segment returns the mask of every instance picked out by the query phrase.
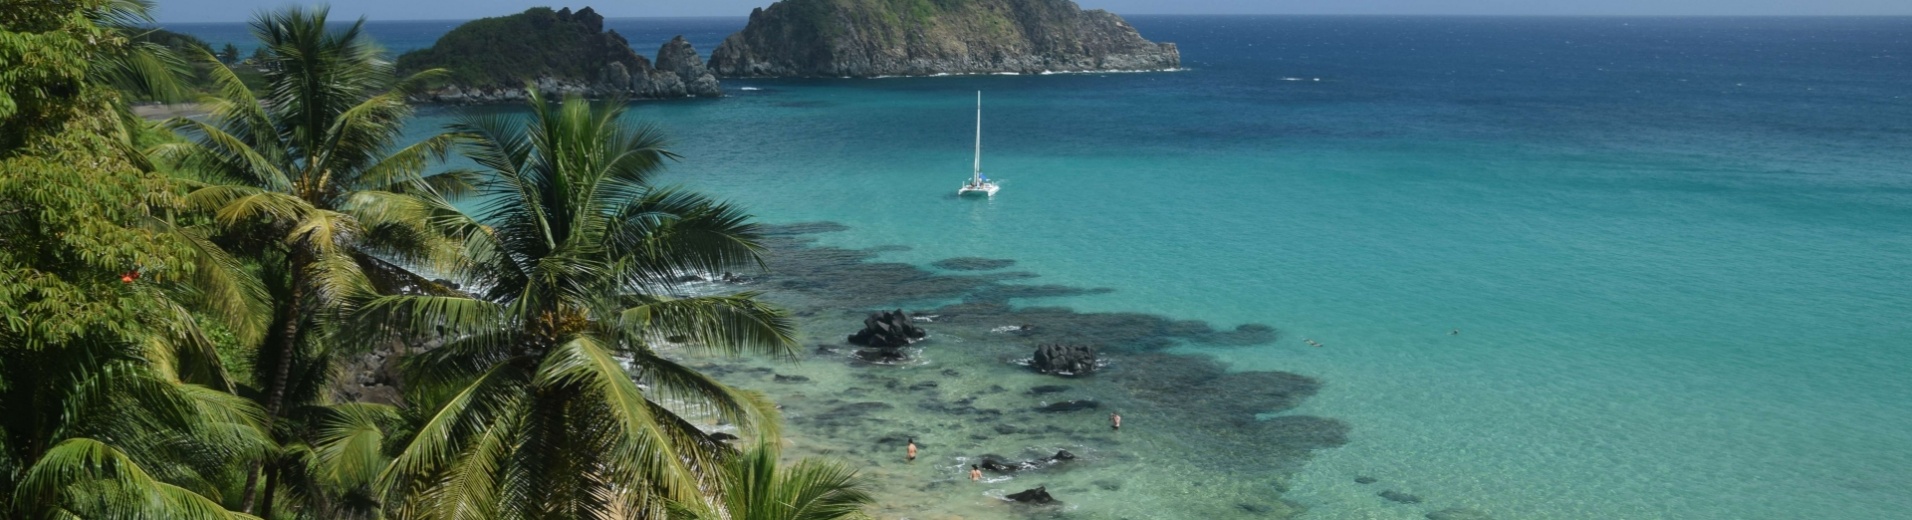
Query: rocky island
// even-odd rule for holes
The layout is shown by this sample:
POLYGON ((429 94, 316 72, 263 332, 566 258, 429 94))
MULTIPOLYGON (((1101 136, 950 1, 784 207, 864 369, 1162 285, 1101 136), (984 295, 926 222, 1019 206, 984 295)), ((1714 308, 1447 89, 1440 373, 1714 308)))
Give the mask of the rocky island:
POLYGON ((447 69, 448 77, 432 86, 418 101, 453 103, 483 103, 522 100, 526 83, 534 83, 541 92, 552 95, 579 94, 589 97, 661 98, 714 97, 722 94, 718 81, 706 68, 696 50, 680 36, 662 45, 654 62, 634 52, 628 41, 615 31, 603 31, 603 17, 588 6, 577 10, 536 7, 519 14, 471 21, 451 30, 430 47, 405 53, 398 58, 398 69, 406 74, 433 68, 447 69))
POLYGON ((957 74, 1066 72, 1132 70, 1168 70, 1180 67, 1179 52, 1174 44, 1149 42, 1119 16, 1102 10, 1083 10, 1071 0, 785 0, 752 11, 745 29, 728 37, 711 55, 710 69, 720 77, 855 77, 957 74))

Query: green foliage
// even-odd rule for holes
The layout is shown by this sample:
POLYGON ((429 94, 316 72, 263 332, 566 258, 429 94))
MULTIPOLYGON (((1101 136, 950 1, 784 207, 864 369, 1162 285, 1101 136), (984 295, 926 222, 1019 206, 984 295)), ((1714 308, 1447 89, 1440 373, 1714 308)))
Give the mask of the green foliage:
MULTIPOLYGON (((265 451, 256 407, 221 390, 230 384, 197 316, 210 315, 220 299, 244 293, 244 283, 174 219, 178 192, 167 178, 148 169, 133 147, 138 130, 127 127, 116 87, 163 85, 166 79, 141 74, 165 74, 123 28, 142 20, 146 5, 131 2, 87 1, 14 3, 0 13, 1 87, 0 142, 0 500, 8 518, 240 518, 220 507, 221 482, 232 473, 232 463, 265 451)), ((243 329, 243 321, 224 322, 228 328, 243 329)))
POLYGON ((240 340, 264 342, 252 361, 250 392, 263 402, 279 451, 259 461, 263 483, 249 471, 241 507, 257 504, 263 515, 284 504, 298 510, 350 516, 375 511, 376 503, 352 498, 369 490, 365 456, 340 457, 328 432, 337 413, 327 395, 335 360, 364 344, 334 341, 336 317, 349 312, 353 301, 401 287, 433 286, 398 265, 424 265, 455 252, 456 244, 432 235, 423 217, 468 187, 468 178, 459 170, 423 175, 425 167, 448 151, 449 136, 405 147, 395 145, 411 112, 403 97, 425 77, 397 78, 381 51, 362 35, 362 22, 335 29, 327 24, 327 11, 289 8, 263 14, 252 24, 265 52, 254 65, 262 71, 264 88, 256 91, 236 72, 203 52, 200 63, 210 74, 217 95, 209 97, 210 120, 175 120, 170 124, 191 140, 154 146, 151 155, 173 168, 193 189, 183 197, 187 208, 210 216, 207 233, 255 262, 271 293, 269 305, 232 311, 272 322, 272 332, 240 340))
POLYGON ((729 459, 723 465, 723 486, 719 497, 725 516, 707 515, 710 520, 722 518, 730 520, 846 520, 867 518, 861 508, 874 502, 870 494, 868 481, 855 475, 855 471, 840 463, 806 458, 793 466, 783 467, 778 462, 779 453, 774 444, 762 443, 729 459))
POLYGON ((730 270, 757 263, 756 226, 734 208, 685 191, 651 186, 649 180, 671 156, 656 129, 620 124, 621 107, 596 106, 575 97, 551 106, 533 91, 531 120, 473 117, 453 127, 469 144, 465 153, 495 178, 480 194, 481 208, 473 214, 445 215, 441 222, 464 238, 469 262, 455 273, 486 292, 474 296, 383 296, 360 307, 360 322, 396 325, 410 335, 443 338, 445 344, 414 359, 409 374, 413 402, 426 406, 423 424, 380 481, 386 497, 420 518, 457 518, 467 514, 520 518, 608 518, 635 511, 656 513, 673 504, 699 504, 700 491, 718 486, 717 464, 729 451, 672 410, 707 413, 768 439, 777 437, 776 412, 762 396, 733 389, 654 353, 648 338, 678 335, 720 351, 794 355, 790 321, 782 312, 756 302, 751 294, 668 299, 677 272, 730 270), (626 370, 627 363, 651 389, 641 389, 626 370))
POLYGON ((461 25, 444 35, 431 47, 407 52, 398 58, 399 70, 407 73, 436 68, 447 70, 445 82, 467 86, 516 88, 541 76, 586 80, 598 79, 599 69, 611 62, 622 63, 628 70, 637 71, 645 61, 631 50, 628 43, 614 32, 602 32, 602 17, 587 7, 575 13, 537 6, 519 14, 475 20, 461 25))
MULTIPOLYGON (((480 517, 595 518, 709 513, 708 502, 748 473, 771 475, 772 489, 736 486, 739 496, 776 496, 803 507, 767 507, 739 518, 841 518, 868 500, 846 469, 807 462, 783 472, 754 452, 740 458, 677 413, 709 414, 768 441, 778 437, 777 411, 762 395, 736 390, 656 354, 647 341, 678 336, 721 352, 794 355, 790 318, 748 294, 671 298, 678 273, 759 267, 756 227, 739 209, 694 193, 649 183, 670 155, 657 129, 622 124, 623 109, 571 99, 553 107, 534 94, 531 119, 468 118, 448 134, 403 147, 395 145, 412 112, 403 99, 433 73, 400 78, 355 25, 329 28, 324 10, 285 9, 261 15, 254 25, 263 52, 237 71, 194 40, 139 29, 146 5, 122 0, 18 1, 0 12, 0 239, 0 515, 9 518, 248 518, 303 519, 480 517), (406 383, 412 408, 333 401, 327 390, 342 357, 396 339, 440 344, 411 362, 406 383), (196 70, 212 115, 158 126, 125 117, 124 99, 166 98, 176 73, 196 70), (474 171, 425 172, 460 143, 494 181, 477 185, 474 171), (486 290, 474 296, 444 288, 413 270, 440 274, 486 290), (478 194, 481 208, 466 214, 448 200, 478 194)), ((594 14, 533 10, 534 23, 597 26, 594 14)))
POLYGON ((154 28, 137 33, 131 40, 136 43, 148 43, 160 46, 184 54, 210 53, 215 52, 210 44, 194 36, 162 29, 154 28))

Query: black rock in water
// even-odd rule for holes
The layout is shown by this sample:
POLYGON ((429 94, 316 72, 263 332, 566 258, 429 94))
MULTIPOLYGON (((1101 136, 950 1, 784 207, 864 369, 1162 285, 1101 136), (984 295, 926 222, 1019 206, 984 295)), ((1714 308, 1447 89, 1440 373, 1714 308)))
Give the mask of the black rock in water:
POLYGON ((1097 355, 1094 349, 1088 346, 1074 345, 1049 344, 1037 347, 1030 366, 1041 373, 1068 376, 1083 375, 1092 372, 1096 369, 1097 355))
POLYGON ((881 348, 896 348, 906 346, 927 336, 927 332, 919 327, 914 326, 908 314, 900 310, 874 313, 864 320, 865 328, 849 336, 848 341, 853 344, 881 348))
POLYGON ((1047 504, 1056 501, 1050 494, 1046 492, 1046 486, 1027 490, 1013 494, 1007 495, 1008 498, 1017 502, 1026 503, 1047 504))
POLYGON ((990 455, 981 456, 981 461, 979 465, 981 469, 996 472, 1012 472, 1024 469, 1021 462, 1014 462, 1006 460, 998 456, 990 455))
POLYGON ((1059 402, 1036 408, 1036 411, 1046 413, 1070 412, 1084 410, 1099 408, 1099 403, 1093 400, 1071 400, 1059 402))
POLYGON ((1021 461, 1010 461, 1000 456, 991 454, 981 456, 979 465, 980 469, 1001 473, 1007 473, 1039 469, 1077 458, 1074 454, 1065 450, 1059 450, 1056 454, 1044 459, 1021 461))

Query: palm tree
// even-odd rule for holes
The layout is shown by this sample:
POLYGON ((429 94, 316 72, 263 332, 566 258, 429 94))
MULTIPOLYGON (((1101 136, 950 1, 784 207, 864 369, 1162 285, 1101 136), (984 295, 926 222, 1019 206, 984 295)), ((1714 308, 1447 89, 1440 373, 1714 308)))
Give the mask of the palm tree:
POLYGON ((863 507, 875 501, 868 491, 868 483, 840 462, 806 459, 789 468, 779 468, 778 451, 773 444, 761 443, 755 447, 727 460, 723 467, 724 483, 720 497, 722 513, 701 515, 712 520, 843 520, 869 518, 861 512, 863 507))
MULTIPOLYGON (((443 199, 468 187, 467 171, 450 170, 431 175, 421 174, 429 162, 444 155, 452 140, 446 135, 401 148, 394 146, 412 112, 403 98, 426 74, 397 80, 392 66, 362 32, 363 19, 337 32, 327 28, 327 10, 292 7, 259 15, 251 25, 265 55, 265 96, 259 98, 210 53, 200 56, 217 84, 218 94, 210 98, 212 121, 174 120, 173 127, 194 140, 159 146, 152 155, 175 163, 193 189, 185 198, 189 206, 215 215, 227 246, 259 262, 275 305, 268 345, 258 351, 255 386, 266 411, 266 426, 288 443, 297 435, 277 426, 295 407, 316 404, 335 349, 354 346, 328 341, 325 317, 350 312, 345 306, 366 294, 404 290, 447 292, 408 270, 455 254, 457 244, 434 236, 426 216, 451 208, 443 199)), ((266 495, 271 495, 291 467, 281 452, 252 465, 264 469, 266 495)), ((259 474, 249 469, 241 508, 251 511, 259 474)), ((269 516, 274 501, 266 499, 263 512, 269 516)))
POLYGON ((730 354, 794 355, 791 322, 782 312, 757 301, 753 293, 677 298, 667 297, 681 273, 725 271, 759 264, 756 226, 735 208, 683 190, 655 187, 648 181, 671 156, 656 128, 624 126, 621 105, 593 105, 573 96, 555 107, 533 90, 529 122, 505 117, 472 117, 452 126, 470 144, 466 153, 494 178, 480 188, 476 214, 440 220, 465 238, 469 262, 456 271, 477 294, 446 296, 405 295, 381 297, 360 307, 361 329, 395 328, 394 333, 443 337, 443 344, 410 360, 408 399, 423 412, 418 429, 379 481, 385 497, 405 516, 420 518, 605 518, 635 510, 656 518, 671 502, 692 503, 719 483, 716 468, 728 448, 714 441, 682 414, 707 413, 766 439, 777 437, 776 411, 761 395, 735 390, 658 354, 652 344, 667 337, 730 354))

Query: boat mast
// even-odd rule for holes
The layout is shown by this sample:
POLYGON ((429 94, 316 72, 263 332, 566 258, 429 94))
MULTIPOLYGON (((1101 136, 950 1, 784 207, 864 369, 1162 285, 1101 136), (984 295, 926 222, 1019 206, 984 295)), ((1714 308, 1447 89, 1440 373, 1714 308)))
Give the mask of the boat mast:
POLYGON ((977 91, 977 113, 974 169, 972 176, 972 182, 980 182, 980 154, 981 132, 981 92, 977 91))

